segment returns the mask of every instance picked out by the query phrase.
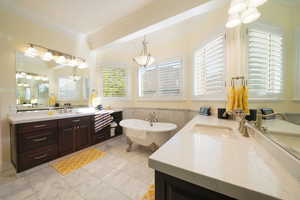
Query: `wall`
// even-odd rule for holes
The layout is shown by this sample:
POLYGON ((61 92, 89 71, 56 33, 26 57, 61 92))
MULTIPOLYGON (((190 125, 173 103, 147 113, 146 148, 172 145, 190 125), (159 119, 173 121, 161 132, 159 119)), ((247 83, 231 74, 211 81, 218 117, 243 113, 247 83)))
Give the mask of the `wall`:
POLYGON ((25 43, 32 43, 41 45, 63 52, 77 56, 86 57, 89 53, 84 43, 82 38, 79 38, 75 35, 66 33, 59 30, 52 30, 46 25, 38 25, 34 24, 30 21, 8 12, 0 8, 0 67, 1 71, 0 76, 0 170, 6 168, 9 164, 9 125, 7 120, 7 116, 9 109, 9 105, 15 104, 15 52, 18 50, 22 51, 25 43))
MULTIPOLYGON (((142 108, 140 107, 155 108, 190 109, 195 110, 204 105, 211 105, 214 112, 217 107, 224 107, 226 102, 216 102, 192 101, 192 69, 193 51, 197 48, 204 42, 210 39, 214 34, 225 30, 224 26, 228 17, 227 11, 228 5, 222 8, 219 8, 214 11, 204 15, 198 16, 154 33, 147 35, 147 39, 150 43, 149 47, 152 54, 158 62, 169 58, 182 57, 184 62, 185 94, 186 98, 181 101, 144 101, 138 98, 138 92, 137 73, 138 67, 131 59, 140 53, 141 45, 141 39, 136 40, 116 46, 98 51, 97 58, 97 66, 100 67, 112 63, 125 63, 129 68, 131 75, 131 92, 132 96, 130 100, 126 102, 120 102, 102 101, 103 104, 115 107, 131 107, 142 108)), ((284 44, 286 49, 285 60, 285 96, 283 101, 255 102, 250 102, 250 108, 267 107, 272 107, 279 112, 300 112, 300 106, 297 102, 292 101, 295 78, 293 75, 296 72, 295 59, 292 55, 295 51, 294 41, 292 37, 294 27, 291 21, 293 21, 292 6, 271 1, 259 9, 262 11, 262 16, 259 22, 270 23, 281 27, 286 37, 284 44), (279 16, 277 13, 281 13, 279 16)), ((245 64, 239 59, 241 55, 239 47, 237 43, 240 30, 239 29, 233 30, 229 30, 234 38, 229 38, 229 45, 230 59, 227 72, 227 78, 238 75, 244 72, 244 68, 245 64)), ((98 83, 95 87, 98 87, 98 83)))

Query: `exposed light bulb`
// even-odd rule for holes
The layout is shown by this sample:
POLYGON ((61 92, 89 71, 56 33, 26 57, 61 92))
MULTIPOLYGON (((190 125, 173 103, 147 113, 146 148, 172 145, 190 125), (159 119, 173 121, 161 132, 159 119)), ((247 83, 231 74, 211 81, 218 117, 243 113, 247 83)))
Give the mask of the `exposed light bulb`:
POLYGON ((247 8, 247 4, 246 0, 232 0, 231 3, 230 8, 228 12, 231 15, 236 14, 243 11, 247 8))
POLYGON ((38 55, 38 51, 33 47, 32 46, 28 48, 27 48, 25 52, 25 55, 29 57, 33 57, 32 58, 37 56, 38 55))
POLYGON ((71 59, 70 61, 69 59, 68 65, 72 67, 74 67, 78 65, 78 61, 75 59, 71 59))
POLYGON ((249 0, 249 7, 258 7, 266 3, 268 0, 249 0))
POLYGON ((66 58, 64 56, 60 56, 55 60, 57 64, 64 65, 66 62, 66 58))
POLYGON ((81 62, 78 66, 79 69, 83 69, 88 67, 86 63, 87 62, 81 62))
POLYGON ((54 58, 53 57, 52 53, 48 51, 48 52, 45 53, 42 57, 43 60, 46 61, 50 61, 54 58))
POLYGON ((26 75, 26 79, 31 80, 32 78, 32 76, 30 75, 26 75))
POLYGON ((230 15, 227 24, 226 22, 226 27, 229 28, 233 28, 240 25, 242 22, 240 16, 237 14, 233 14, 235 15, 230 15))
POLYGON ((261 15, 261 13, 254 7, 249 7, 247 10, 242 13, 242 21, 245 25, 246 24, 256 21, 261 15))

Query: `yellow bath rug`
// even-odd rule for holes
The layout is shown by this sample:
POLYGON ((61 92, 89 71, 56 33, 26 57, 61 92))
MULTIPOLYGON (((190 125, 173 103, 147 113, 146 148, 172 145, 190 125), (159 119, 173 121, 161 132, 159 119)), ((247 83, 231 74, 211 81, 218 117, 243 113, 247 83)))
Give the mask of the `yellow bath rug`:
POLYGON ((155 186, 153 185, 151 185, 148 189, 147 193, 145 194, 141 200, 155 200, 155 186))
POLYGON ((60 174, 65 175, 86 165, 104 156, 106 153, 94 148, 87 150, 76 154, 70 157, 63 160, 57 162, 51 165, 51 166, 57 170, 60 174))

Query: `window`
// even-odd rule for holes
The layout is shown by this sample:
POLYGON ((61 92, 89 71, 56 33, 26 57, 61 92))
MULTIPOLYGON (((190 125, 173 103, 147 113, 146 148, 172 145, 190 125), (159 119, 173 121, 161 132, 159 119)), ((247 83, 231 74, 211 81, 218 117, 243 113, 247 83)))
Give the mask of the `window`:
POLYGON ((225 91, 224 87, 225 83, 225 33, 221 33, 223 34, 218 35, 215 39, 208 42, 195 52, 194 57, 194 90, 193 94, 200 99, 224 99, 225 95, 225 91))
POLYGON ((249 28, 248 31, 248 83, 250 95, 251 98, 269 98, 273 99, 280 96, 282 92, 283 86, 283 82, 282 78, 283 72, 283 38, 282 34, 278 31, 270 31, 266 29, 260 28, 249 28))
POLYGON ((182 62, 179 58, 175 60, 169 61, 139 69, 139 97, 168 97, 172 96, 173 97, 177 96, 177 97, 181 96, 182 98, 183 80, 182 62))
POLYGON ((80 81, 75 81, 71 78, 67 77, 62 77, 58 78, 58 99, 61 100, 76 100, 80 99, 80 81))
POLYGON ((103 97, 113 98, 118 97, 116 98, 123 97, 127 97, 127 92, 128 88, 127 83, 128 83, 127 70, 126 68, 118 67, 104 67, 102 71, 103 83, 103 97))

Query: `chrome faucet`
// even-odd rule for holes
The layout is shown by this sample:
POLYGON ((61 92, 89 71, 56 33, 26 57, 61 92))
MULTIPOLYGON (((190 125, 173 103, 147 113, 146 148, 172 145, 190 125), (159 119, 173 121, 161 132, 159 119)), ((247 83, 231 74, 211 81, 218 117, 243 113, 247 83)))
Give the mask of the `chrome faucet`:
POLYGON ((232 112, 232 116, 234 120, 239 120, 239 128, 238 128, 240 133, 244 136, 247 137, 249 137, 248 130, 246 126, 246 122, 247 122, 246 118, 247 114, 244 111, 240 110, 234 110, 236 111, 232 112))
POLYGON ((287 120, 287 117, 282 113, 275 113, 264 115, 262 114, 261 109, 258 109, 257 111, 256 118, 256 122, 255 124, 257 129, 260 130, 264 130, 264 127, 262 127, 262 122, 263 118, 271 117, 276 116, 280 116, 283 120, 287 120))
POLYGON ((158 120, 157 116, 155 112, 151 112, 150 114, 149 112, 149 116, 148 119, 145 120, 149 121, 151 127, 152 127, 154 122, 158 122, 158 120))

